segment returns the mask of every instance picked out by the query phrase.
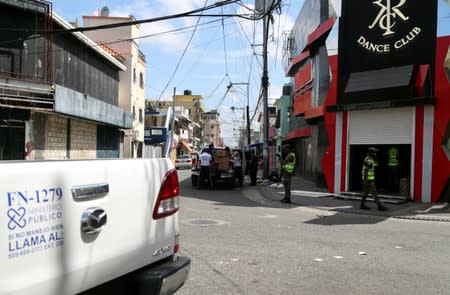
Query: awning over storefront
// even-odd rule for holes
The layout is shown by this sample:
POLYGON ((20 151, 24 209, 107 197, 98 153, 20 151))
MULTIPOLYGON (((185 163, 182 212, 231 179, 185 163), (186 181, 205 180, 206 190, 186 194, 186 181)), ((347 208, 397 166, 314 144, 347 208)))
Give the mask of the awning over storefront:
POLYGON ((293 131, 290 131, 284 138, 285 141, 288 140, 296 138, 304 137, 308 137, 311 136, 312 132, 312 129, 309 127, 305 128, 300 128, 293 131))
POLYGON ((248 148, 257 147, 264 144, 262 143, 264 142, 260 142, 256 143, 248 145, 248 148))
POLYGON ((408 65, 399 67, 361 72, 351 73, 350 77, 344 91, 343 103, 348 103, 383 100, 404 99, 412 97, 413 93, 412 81, 414 68, 414 65, 408 65))
POLYGON ((192 151, 192 150, 188 143, 181 141, 179 143, 179 147, 180 147, 186 151, 187 153, 191 153, 192 151))
POLYGON ((334 18, 329 18, 329 19, 320 25, 315 31, 308 35, 308 47, 310 51, 316 48, 325 43, 325 41, 333 27, 335 22, 334 18))
POLYGON ((307 50, 306 50, 299 55, 298 55, 292 58, 292 60, 290 63, 290 64, 286 70, 286 76, 294 76, 297 71, 310 56, 310 52, 307 50))

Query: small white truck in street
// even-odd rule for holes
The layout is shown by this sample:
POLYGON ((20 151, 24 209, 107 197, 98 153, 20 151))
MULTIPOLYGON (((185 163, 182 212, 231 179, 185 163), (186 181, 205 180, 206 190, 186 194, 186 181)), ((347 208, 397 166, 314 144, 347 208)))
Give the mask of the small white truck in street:
POLYGON ((177 172, 169 158, 153 159, 127 159, 40 161, 10 161, 0 162, 0 294, 91 294, 171 294, 180 288, 187 279, 190 266, 190 258, 178 256, 180 236, 178 220, 179 188, 177 172))

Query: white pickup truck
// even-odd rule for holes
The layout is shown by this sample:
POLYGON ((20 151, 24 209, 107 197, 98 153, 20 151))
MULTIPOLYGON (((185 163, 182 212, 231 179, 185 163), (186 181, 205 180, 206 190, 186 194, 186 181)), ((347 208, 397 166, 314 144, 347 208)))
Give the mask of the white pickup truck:
POLYGON ((178 200, 179 188, 177 173, 170 159, 129 159, 74 161, 14 161, 0 162, 0 294, 130 294, 171 294, 183 285, 189 275, 190 259, 177 255, 179 248, 178 200))

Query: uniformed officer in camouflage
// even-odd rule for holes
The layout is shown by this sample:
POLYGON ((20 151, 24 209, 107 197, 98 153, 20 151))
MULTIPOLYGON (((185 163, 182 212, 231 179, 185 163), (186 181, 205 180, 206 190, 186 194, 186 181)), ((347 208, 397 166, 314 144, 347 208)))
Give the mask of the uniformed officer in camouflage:
POLYGON ((281 161, 283 174, 283 183, 285 191, 285 196, 284 198, 280 200, 280 202, 285 203, 291 203, 291 177, 294 171, 296 162, 296 158, 295 153, 291 151, 291 149, 290 145, 286 144, 283 149, 285 156, 284 160, 281 161))
POLYGON ((364 161, 362 171, 363 186, 361 202, 360 209, 371 209, 364 204, 369 193, 371 193, 374 199, 378 206, 378 210, 384 211, 388 209, 382 205, 378 197, 377 192, 375 180, 375 157, 378 150, 373 147, 368 149, 368 153, 364 161))

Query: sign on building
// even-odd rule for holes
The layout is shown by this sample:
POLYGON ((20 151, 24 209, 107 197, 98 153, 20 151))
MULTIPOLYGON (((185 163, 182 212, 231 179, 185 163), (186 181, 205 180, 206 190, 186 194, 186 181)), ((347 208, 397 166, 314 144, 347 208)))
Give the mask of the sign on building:
POLYGON ((421 65, 429 65, 432 74, 435 58, 435 51, 437 20, 437 0, 343 0, 339 29, 339 65, 338 104, 369 102, 373 99, 380 100, 407 98, 412 95, 412 85, 408 83, 417 67, 421 65), (370 93, 370 87, 380 89, 382 85, 363 85, 383 78, 390 77, 392 89, 396 87, 396 78, 399 85, 405 82, 403 90, 397 87, 394 92, 386 92, 370 93), (355 95, 358 90, 360 95, 355 95), (395 68, 399 70, 389 70, 395 68))

